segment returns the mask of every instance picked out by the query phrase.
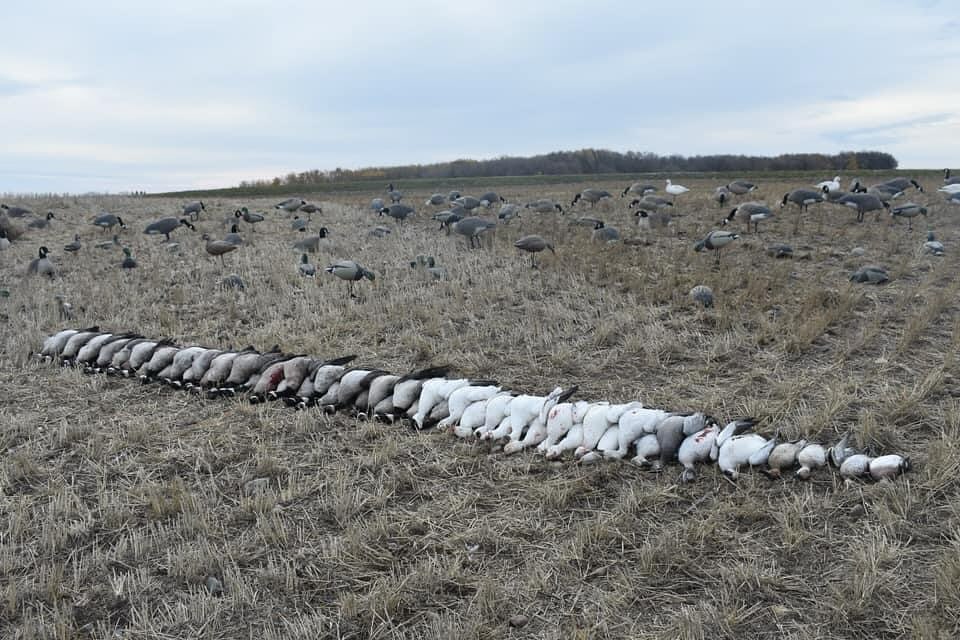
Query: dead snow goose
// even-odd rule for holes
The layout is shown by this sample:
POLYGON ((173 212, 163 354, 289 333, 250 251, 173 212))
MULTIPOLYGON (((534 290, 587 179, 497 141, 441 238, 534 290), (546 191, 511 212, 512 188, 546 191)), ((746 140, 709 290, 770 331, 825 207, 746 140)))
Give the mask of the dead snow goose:
POLYGON ((870 461, 869 466, 869 473, 874 480, 893 479, 911 469, 911 464, 909 458, 895 454, 890 454, 877 457, 870 461))
POLYGON ((825 448, 821 445, 817 443, 808 443, 797 455, 797 461, 800 466, 795 475, 799 479, 804 480, 808 480, 814 471, 826 465, 827 455, 825 448))
POLYGON ((775 438, 768 439, 758 434, 751 433, 731 437, 720 445, 717 459, 718 465, 723 473, 732 480, 736 480, 739 476, 739 469, 744 466, 760 466, 765 464, 770 454, 777 443, 775 438))

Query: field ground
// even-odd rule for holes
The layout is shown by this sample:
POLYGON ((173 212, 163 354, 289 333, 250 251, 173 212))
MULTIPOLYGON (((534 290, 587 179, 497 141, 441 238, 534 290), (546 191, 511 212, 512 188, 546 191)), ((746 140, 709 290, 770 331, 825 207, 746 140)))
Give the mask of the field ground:
MULTIPOLYGON (((140 232, 149 219, 176 214, 183 199, 47 198, 22 203, 57 215, 50 229, 29 231, 0 257, 0 367, 0 634, 6 638, 704 638, 954 638, 960 633, 960 373, 955 353, 960 342, 960 224, 935 193, 908 195, 932 206, 913 231, 886 216, 856 224, 854 212, 827 204, 813 208, 794 236, 795 209, 786 210, 724 251, 721 266, 691 248, 724 214, 708 198, 716 182, 690 179, 670 228, 653 230, 641 246, 593 244, 589 230, 567 224, 578 215, 599 215, 631 238, 640 235, 624 198, 562 216, 531 214, 498 229, 490 245, 475 251, 428 219, 424 191, 407 195, 420 213, 383 240, 366 235, 374 225, 396 226, 366 208, 373 192, 320 197, 324 212, 311 223, 332 230, 312 262, 351 257, 376 272, 377 281, 358 283, 358 300, 347 299, 345 284, 330 277, 301 279, 288 215, 274 210, 222 264, 204 253, 200 232, 223 235, 222 219, 240 205, 266 211, 275 200, 210 199, 197 227, 175 231, 176 251, 140 232), (760 416, 762 432, 834 442, 848 428, 872 451, 908 454, 915 470, 896 482, 847 484, 825 469, 807 484, 748 473, 734 486, 711 467, 692 485, 680 485, 676 466, 659 475, 621 462, 582 467, 526 453, 512 456, 444 434, 233 400, 206 401, 170 390, 36 364, 26 356, 59 327, 93 325, 210 346, 253 346, 328 356, 358 354, 357 362, 399 372, 449 362, 460 373, 529 393, 579 383, 579 398, 641 401, 678 410, 702 409, 720 417, 760 416), (89 223, 102 209, 121 214, 131 227, 122 237, 141 266, 121 273, 121 251, 95 248, 106 236, 89 223), (512 248, 513 239, 537 232, 556 242, 557 255, 541 254, 538 271, 512 248), (39 244, 49 246, 62 276, 51 282, 23 275, 39 244), (870 263, 886 265, 893 279, 882 287, 848 282, 850 271, 870 263), (417 254, 433 255, 451 277, 430 283, 408 265, 417 254), (698 310, 686 293, 701 282, 714 288, 716 307, 698 310), (920 249, 929 226, 948 247, 944 257, 925 256, 920 249), (798 256, 776 261, 762 247, 778 240, 793 243, 798 256), (246 279, 245 291, 221 290, 217 280, 232 271, 246 279), (75 306, 75 320, 60 320, 53 297, 60 293, 75 306), (77 232, 84 247, 74 256, 60 250, 77 232), (222 583, 223 595, 210 594, 210 577, 222 583)), ((516 202, 551 196, 567 204, 580 184, 505 187, 503 195, 516 202)), ((760 179, 759 199, 776 204, 792 183, 760 179)))

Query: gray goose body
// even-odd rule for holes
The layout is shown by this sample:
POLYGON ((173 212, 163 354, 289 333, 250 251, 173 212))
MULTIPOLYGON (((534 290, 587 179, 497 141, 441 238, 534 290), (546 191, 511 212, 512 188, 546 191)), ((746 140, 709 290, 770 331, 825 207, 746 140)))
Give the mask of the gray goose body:
POLYGON ((915 203, 909 202, 902 205, 892 208, 890 212, 893 217, 904 217, 908 219, 908 229, 912 231, 912 222, 913 218, 919 215, 927 216, 928 212, 926 208, 915 203))
POLYGON ((32 214, 32 210, 18 206, 11 206, 4 204, 0 204, 0 208, 11 218, 20 218, 32 214))
POLYGON ((197 220, 199 217, 201 212, 206 210, 202 201, 194 201, 186 204, 183 207, 182 215, 189 216, 191 220, 197 220))
POLYGON ((879 211, 885 208, 889 208, 890 205, 882 200, 874 194, 868 193, 857 193, 853 194, 848 194, 837 201, 837 203, 857 210, 857 221, 862 223, 865 213, 871 211, 879 211))
POLYGON ((181 226, 185 226, 192 230, 196 230, 190 221, 185 218, 168 217, 153 222, 147 225, 144 230, 144 234, 151 235, 164 235, 168 242, 170 239, 170 233, 177 229, 181 226))
POLYGON ((452 225, 452 231, 467 238, 473 249, 475 240, 478 247, 482 246, 481 236, 490 230, 496 227, 496 223, 482 218, 471 216, 459 220, 452 225))
POLYGON ((694 247, 698 253, 704 249, 712 250, 716 252, 716 262, 719 263, 720 259, 720 252, 722 248, 739 238, 739 234, 721 230, 712 230, 700 241, 694 247))
POLYGON ((536 269, 535 254, 548 249, 555 254, 554 246, 540 235, 527 235, 514 242, 514 246, 519 250, 527 252, 531 254, 531 267, 536 269))
POLYGON ((45 228, 49 226, 51 220, 55 219, 55 216, 52 212, 48 212, 45 217, 33 220, 28 224, 28 228, 37 229, 41 229, 45 228))
POLYGON ((44 275, 52 279, 56 275, 56 270, 52 263, 47 256, 49 251, 45 246, 41 246, 38 251, 38 257, 31 260, 28 266, 28 273, 33 274, 44 275))
POLYGON ((93 220, 93 224, 99 227, 103 230, 111 229, 118 224, 123 229, 127 227, 120 216, 108 213, 105 213, 98 216, 93 220))
POLYGON ((415 212, 414 208, 407 205, 399 204, 394 204, 390 206, 383 208, 379 212, 381 216, 385 215, 394 219, 401 225, 408 217, 412 216, 415 212))

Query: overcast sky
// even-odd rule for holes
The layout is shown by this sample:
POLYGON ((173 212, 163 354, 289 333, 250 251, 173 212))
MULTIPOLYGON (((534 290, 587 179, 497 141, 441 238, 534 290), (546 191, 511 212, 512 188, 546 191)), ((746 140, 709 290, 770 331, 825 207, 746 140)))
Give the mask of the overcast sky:
POLYGON ((419 0, 334 2, 235 0, 131 2, 33 0, 1 2, 0 25, 0 192, 157 191, 221 186, 298 171, 524 155, 587 147, 669 154, 827 152, 872 149, 894 153, 903 168, 960 168, 960 7, 955 0, 902 0, 715 3, 677 0, 650 5, 634 1, 419 0))

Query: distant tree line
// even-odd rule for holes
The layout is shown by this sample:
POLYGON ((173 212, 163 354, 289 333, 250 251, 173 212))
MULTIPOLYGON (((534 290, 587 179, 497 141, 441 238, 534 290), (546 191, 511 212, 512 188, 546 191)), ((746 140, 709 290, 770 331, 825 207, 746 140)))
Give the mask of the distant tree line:
POLYGON ((528 157, 503 156, 486 160, 461 159, 448 162, 386 167, 372 167, 353 170, 338 168, 332 171, 311 170, 266 180, 243 181, 241 187, 279 186, 284 185, 296 186, 380 178, 389 180, 467 178, 505 176, 600 174, 611 173, 626 174, 678 172, 715 172, 824 171, 891 170, 897 168, 898 162, 891 154, 877 151, 846 151, 835 154, 807 153, 783 154, 771 157, 726 154, 689 156, 673 155, 661 156, 655 153, 629 151, 625 153, 601 149, 582 149, 577 151, 561 151, 528 157))

